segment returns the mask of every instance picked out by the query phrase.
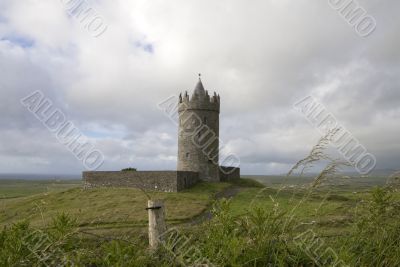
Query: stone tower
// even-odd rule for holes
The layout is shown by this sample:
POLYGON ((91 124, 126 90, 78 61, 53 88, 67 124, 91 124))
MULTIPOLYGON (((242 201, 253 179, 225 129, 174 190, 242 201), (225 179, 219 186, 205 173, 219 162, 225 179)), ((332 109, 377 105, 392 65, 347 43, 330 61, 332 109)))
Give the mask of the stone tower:
POLYGON ((179 112, 178 152, 177 171, 190 171, 199 172, 199 179, 207 181, 220 181, 219 174, 219 124, 220 102, 220 97, 214 92, 212 96, 205 90, 199 74, 199 80, 190 98, 187 91, 179 96, 178 112, 179 112))

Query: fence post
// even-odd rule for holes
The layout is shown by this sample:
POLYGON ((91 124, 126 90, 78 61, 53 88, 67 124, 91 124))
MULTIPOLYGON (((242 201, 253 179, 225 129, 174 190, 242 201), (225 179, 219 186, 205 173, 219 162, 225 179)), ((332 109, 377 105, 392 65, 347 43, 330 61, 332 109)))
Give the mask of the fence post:
POLYGON ((163 237, 162 235, 166 232, 166 230, 164 204, 162 200, 148 200, 148 204, 146 209, 148 210, 149 228, 149 244, 151 249, 157 249, 158 246, 163 237))

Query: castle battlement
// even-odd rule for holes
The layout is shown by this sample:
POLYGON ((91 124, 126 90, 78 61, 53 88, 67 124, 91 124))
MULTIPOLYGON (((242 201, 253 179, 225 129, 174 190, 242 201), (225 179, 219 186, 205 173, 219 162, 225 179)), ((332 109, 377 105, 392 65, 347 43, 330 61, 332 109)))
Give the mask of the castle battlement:
POLYGON ((206 110, 211 111, 220 112, 220 97, 215 91, 211 97, 208 91, 204 89, 203 85, 200 79, 191 97, 189 95, 187 91, 185 91, 184 95, 180 94, 179 96, 178 111, 180 112, 184 110, 194 110, 192 109, 201 110, 206 110))

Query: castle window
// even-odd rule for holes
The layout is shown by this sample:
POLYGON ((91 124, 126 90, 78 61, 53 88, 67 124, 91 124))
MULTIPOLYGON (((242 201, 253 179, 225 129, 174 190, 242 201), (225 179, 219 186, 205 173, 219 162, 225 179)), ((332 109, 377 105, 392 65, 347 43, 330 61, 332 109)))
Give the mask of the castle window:
POLYGON ((186 153, 186 159, 189 159, 190 157, 190 153, 186 153))
POLYGON ((207 125, 207 117, 204 117, 203 121, 205 125, 206 123, 207 125))

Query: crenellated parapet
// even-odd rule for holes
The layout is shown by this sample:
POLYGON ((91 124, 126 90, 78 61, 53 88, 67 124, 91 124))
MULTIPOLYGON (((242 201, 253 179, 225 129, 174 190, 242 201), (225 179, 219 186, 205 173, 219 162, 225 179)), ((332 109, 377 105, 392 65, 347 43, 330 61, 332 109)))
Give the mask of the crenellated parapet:
POLYGON ((186 90, 183 96, 181 93, 179 96, 179 112, 186 109, 191 110, 191 109, 200 110, 204 110, 220 112, 220 96, 215 92, 210 96, 209 92, 203 88, 201 81, 200 80, 194 91, 191 97, 186 90))

